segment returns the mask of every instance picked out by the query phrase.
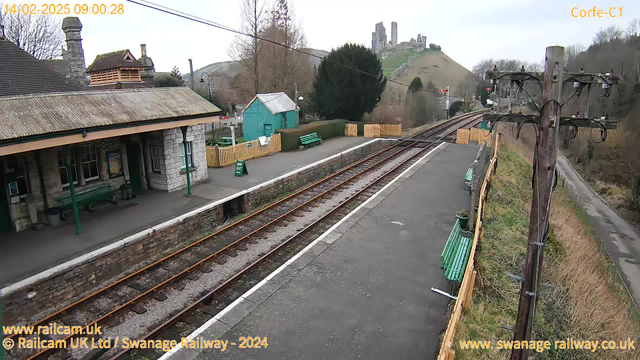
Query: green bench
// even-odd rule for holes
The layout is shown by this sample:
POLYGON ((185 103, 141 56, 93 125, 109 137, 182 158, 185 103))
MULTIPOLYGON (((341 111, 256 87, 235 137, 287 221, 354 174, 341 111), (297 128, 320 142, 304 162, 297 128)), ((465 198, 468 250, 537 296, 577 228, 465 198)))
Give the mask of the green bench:
POLYGON ((306 146, 311 145, 315 143, 321 143, 322 139, 316 132, 309 134, 301 136, 300 139, 301 144, 306 147, 306 146))
POLYGON ((457 220, 450 234, 444 249, 441 255, 444 274, 446 279, 455 283, 460 283, 463 278, 472 243, 472 238, 464 235, 468 234, 460 227, 459 220, 457 220))
MULTIPOLYGON (((76 201, 79 207, 84 205, 85 209, 92 210, 94 203, 104 200, 109 200, 115 204, 116 202, 116 192, 108 183, 104 183, 94 187, 82 190, 76 192, 76 201)), ((73 208, 72 202, 70 193, 56 198, 58 205, 61 209, 62 218, 66 220, 65 214, 65 210, 69 210, 73 208)))
POLYGON ((473 168, 470 166, 467 171, 464 178, 465 185, 470 189, 471 189, 471 185, 473 174, 473 168))
POLYGON ((230 137, 221 137, 217 144, 220 147, 225 147, 234 145, 233 143, 233 139, 230 137))

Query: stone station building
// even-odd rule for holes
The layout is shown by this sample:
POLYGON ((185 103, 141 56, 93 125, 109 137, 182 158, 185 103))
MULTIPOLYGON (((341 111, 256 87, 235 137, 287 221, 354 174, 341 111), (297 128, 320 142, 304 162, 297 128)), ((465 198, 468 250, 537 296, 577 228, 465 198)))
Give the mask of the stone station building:
POLYGON ((175 88, 64 92, 0 97, 0 183, 3 189, 0 193, 0 232, 19 231, 46 223, 48 209, 58 207, 60 197, 77 198, 77 194, 108 184, 119 199, 124 195, 122 188, 125 182, 133 193, 147 189, 173 191, 187 187, 186 161, 189 162, 191 184, 202 182, 208 178, 205 144, 204 123, 219 121, 220 110, 186 87, 175 88))

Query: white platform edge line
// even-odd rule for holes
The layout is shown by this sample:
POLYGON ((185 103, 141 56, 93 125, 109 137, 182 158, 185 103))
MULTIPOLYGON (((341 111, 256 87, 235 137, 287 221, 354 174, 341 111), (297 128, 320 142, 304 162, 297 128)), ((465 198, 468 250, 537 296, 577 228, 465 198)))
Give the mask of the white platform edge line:
POLYGON ((175 217, 126 237, 120 240, 75 258, 0 289, 0 297, 6 296, 23 288, 64 271, 65 270, 87 261, 91 260, 107 252, 124 247, 128 244, 138 239, 151 233, 173 225, 223 203, 248 193, 269 185, 277 181, 291 176, 304 170, 311 168, 377 141, 395 141, 398 139, 389 139, 377 138, 369 141, 323 159, 262 183, 251 188, 243 190, 219 200, 204 205, 179 216, 175 217))
MULTIPOLYGON (((318 238, 304 248, 264 279, 243 294, 214 317, 202 325, 188 336, 186 339, 193 340, 228 312, 244 300, 251 294, 256 291, 301 256, 332 232, 345 221, 384 191, 391 185, 420 163, 433 152, 447 143, 443 142, 426 154, 396 177, 368 199, 357 207, 318 237, 318 238)), ((176 346, 161 356, 158 360, 165 360, 171 357, 183 347, 179 342, 176 346)))

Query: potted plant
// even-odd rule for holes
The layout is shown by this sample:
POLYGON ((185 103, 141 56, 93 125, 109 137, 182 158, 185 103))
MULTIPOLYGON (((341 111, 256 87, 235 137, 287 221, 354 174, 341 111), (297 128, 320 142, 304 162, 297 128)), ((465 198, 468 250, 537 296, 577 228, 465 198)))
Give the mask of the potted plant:
POLYGON ((466 210, 461 210, 456 213, 457 220, 458 218, 460 225, 461 228, 466 228, 469 217, 468 212, 467 214, 466 210))

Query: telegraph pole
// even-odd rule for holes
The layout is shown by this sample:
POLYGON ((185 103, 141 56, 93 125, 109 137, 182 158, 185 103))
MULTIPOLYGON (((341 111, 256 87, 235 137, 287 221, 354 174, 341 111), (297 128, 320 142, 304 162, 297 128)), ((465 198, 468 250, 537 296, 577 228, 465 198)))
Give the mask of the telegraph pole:
MULTIPOLYGON (((546 48, 545 67, 544 73, 526 73, 524 67, 520 72, 500 73, 496 67, 487 73, 487 77, 496 85, 498 97, 498 113, 484 114, 483 119, 489 121, 518 123, 521 127, 524 123, 533 122, 537 139, 534 151, 534 174, 529 229, 521 287, 515 328, 514 341, 521 342, 531 340, 531 335, 535 320, 536 307, 540 294, 539 288, 546 236, 548 231, 552 192, 556 181, 555 170, 559 130, 561 126, 571 126, 576 128, 587 128, 600 130, 602 142, 606 139, 607 129, 617 129, 617 122, 613 120, 602 121, 586 117, 561 117, 563 83, 573 82, 575 91, 567 100, 580 95, 586 87, 588 96, 592 85, 601 86, 604 91, 604 96, 609 96, 611 92, 610 86, 620 84, 622 79, 611 72, 603 74, 576 73, 564 74, 564 48, 556 46, 546 48), (542 101, 540 105, 524 90, 539 112, 539 116, 526 116, 521 113, 515 114, 510 111, 506 113, 500 113, 502 92, 499 79, 510 80, 510 87, 517 85, 522 92, 525 82, 532 80, 542 85, 542 101)), ((529 355, 529 349, 514 349, 511 354, 510 360, 527 360, 529 355)))
MULTIPOLYGON (((557 149, 558 130, 560 126, 560 116, 563 78, 564 56, 564 47, 553 46, 546 48, 545 67, 539 129, 539 142, 535 164, 529 229, 522 284, 515 330, 514 341, 527 341, 531 339, 531 331, 534 323, 535 309, 538 300, 540 276, 542 267, 546 234, 549 226, 549 216, 555 172, 557 149)), ((529 349, 513 349, 510 360, 521 360, 528 359, 529 349)))

